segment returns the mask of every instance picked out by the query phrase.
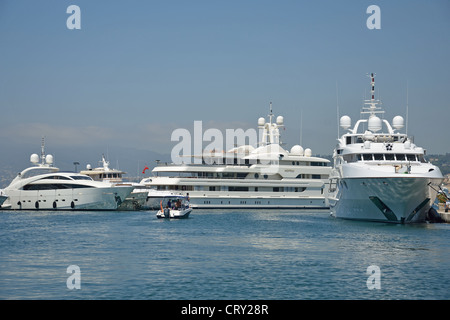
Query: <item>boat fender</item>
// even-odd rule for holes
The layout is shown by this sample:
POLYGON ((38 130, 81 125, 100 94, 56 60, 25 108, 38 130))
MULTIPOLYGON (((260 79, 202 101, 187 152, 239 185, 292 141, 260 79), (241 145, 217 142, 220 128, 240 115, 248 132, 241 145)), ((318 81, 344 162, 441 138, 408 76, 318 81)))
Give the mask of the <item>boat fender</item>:
POLYGON ((39 209, 39 204, 37 200, 35 203, 35 208, 38 209, 39 209))

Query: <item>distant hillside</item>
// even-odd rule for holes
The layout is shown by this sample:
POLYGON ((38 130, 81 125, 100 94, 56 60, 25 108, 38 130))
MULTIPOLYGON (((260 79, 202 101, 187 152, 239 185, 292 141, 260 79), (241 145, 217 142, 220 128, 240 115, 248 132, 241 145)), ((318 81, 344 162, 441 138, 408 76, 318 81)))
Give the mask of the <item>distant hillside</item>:
POLYGON ((445 155, 428 155, 428 157, 427 157, 429 161, 440 168, 441 172, 445 175, 450 173, 450 153, 446 153, 445 155))

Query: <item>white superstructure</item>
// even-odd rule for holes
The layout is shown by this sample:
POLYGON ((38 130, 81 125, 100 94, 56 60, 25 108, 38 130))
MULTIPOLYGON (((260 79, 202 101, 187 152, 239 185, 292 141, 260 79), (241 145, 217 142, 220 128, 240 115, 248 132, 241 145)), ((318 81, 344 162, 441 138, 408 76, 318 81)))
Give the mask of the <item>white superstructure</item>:
POLYGON ((327 198, 328 180, 331 168, 327 159, 312 156, 310 148, 304 149, 299 145, 293 146, 290 151, 285 150, 281 145, 279 128, 283 127, 284 118, 279 115, 274 123, 272 109, 267 123, 264 118, 258 118, 258 126, 260 130, 260 142, 258 146, 244 145, 238 146, 225 152, 216 150, 204 151, 202 155, 194 155, 197 159, 201 159, 201 163, 179 164, 168 164, 160 163, 152 171, 153 177, 140 181, 159 190, 173 192, 189 196, 192 207, 197 208, 328 208, 327 198))
POLYGON ((425 149, 414 144, 413 140, 404 133, 399 132, 404 126, 404 119, 400 116, 395 116, 391 123, 381 118, 384 112, 377 104, 381 103, 374 97, 375 74, 371 73, 371 100, 366 100, 361 115, 368 115, 368 118, 358 120, 352 129, 350 116, 341 116, 340 125, 347 132, 340 137, 333 155, 334 164, 330 179, 330 203, 332 214, 339 218, 387 222, 400 223, 407 223, 424 221, 443 178, 440 169, 424 159, 425 149))
POLYGON ((5 191, 9 198, 4 203, 3 208, 19 210, 115 210, 125 199, 135 187, 129 186, 115 186, 110 183, 94 181, 88 176, 76 173, 66 172, 62 172, 57 168, 53 166, 53 156, 44 154, 44 141, 42 147, 41 158, 36 154, 31 155, 30 160, 35 166, 23 170, 10 184, 4 191, 5 191))

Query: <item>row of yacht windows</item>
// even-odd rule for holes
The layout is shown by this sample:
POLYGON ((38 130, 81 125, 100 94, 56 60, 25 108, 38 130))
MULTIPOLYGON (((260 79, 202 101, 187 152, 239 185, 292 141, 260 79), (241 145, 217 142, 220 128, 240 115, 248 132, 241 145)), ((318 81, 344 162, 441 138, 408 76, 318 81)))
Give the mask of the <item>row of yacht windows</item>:
MULTIPOLYGON (((278 174, 272 175, 256 173, 251 173, 243 172, 245 173, 235 172, 171 172, 169 173, 158 173, 157 176, 177 177, 186 178, 218 179, 262 179, 266 180, 270 178, 272 180, 280 180, 282 177, 278 174)), ((298 174, 295 179, 324 179, 328 177, 325 175, 313 174, 298 174)))
POLYGON ((80 175, 67 177, 67 176, 56 175, 54 176, 49 176, 39 179, 40 180, 49 180, 47 179, 54 180, 91 180, 93 179, 88 176, 80 175))
POLYGON ((86 188, 90 188, 90 186, 74 184, 67 184, 60 183, 56 184, 33 184, 25 185, 22 190, 28 190, 26 191, 35 190, 46 190, 67 189, 86 188))
POLYGON ((293 161, 285 160, 273 161, 265 160, 261 161, 260 159, 248 159, 226 158, 210 158, 202 160, 202 165, 237 165, 248 166, 256 164, 271 165, 290 165, 313 166, 327 166, 327 162, 309 161, 293 161))
POLYGON ((363 161, 412 161, 416 162, 418 161, 423 163, 426 162, 422 154, 392 154, 394 153, 382 154, 383 153, 378 154, 348 154, 343 156, 344 160, 348 162, 363 161))
POLYGON ((257 192, 302 192, 306 190, 306 187, 255 187, 233 186, 189 186, 167 185, 159 185, 156 186, 157 190, 185 191, 218 191, 225 192, 223 191, 236 192, 246 192, 250 191, 257 192))

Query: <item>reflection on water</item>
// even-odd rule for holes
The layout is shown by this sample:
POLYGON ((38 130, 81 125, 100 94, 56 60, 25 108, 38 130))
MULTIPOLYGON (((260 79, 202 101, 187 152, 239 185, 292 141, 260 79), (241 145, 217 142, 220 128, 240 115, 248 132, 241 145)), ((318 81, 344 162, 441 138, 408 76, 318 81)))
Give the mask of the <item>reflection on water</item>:
POLYGON ((450 279, 450 273, 446 272, 450 263, 449 224, 396 225, 338 220, 329 216, 328 211, 264 210, 196 210, 188 220, 158 220, 153 212, 0 212, 0 299, 247 299, 450 299, 446 286, 450 279), (79 265, 81 272, 81 290, 69 290, 66 285, 68 265, 79 265), (381 290, 368 290, 366 283, 368 266, 379 266, 381 273, 381 290))

